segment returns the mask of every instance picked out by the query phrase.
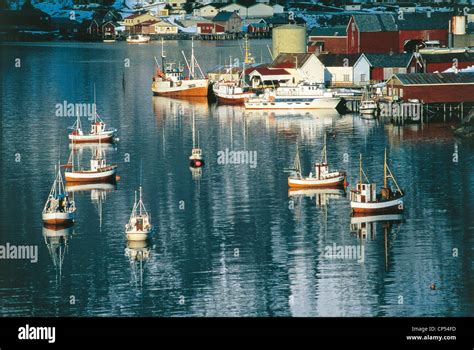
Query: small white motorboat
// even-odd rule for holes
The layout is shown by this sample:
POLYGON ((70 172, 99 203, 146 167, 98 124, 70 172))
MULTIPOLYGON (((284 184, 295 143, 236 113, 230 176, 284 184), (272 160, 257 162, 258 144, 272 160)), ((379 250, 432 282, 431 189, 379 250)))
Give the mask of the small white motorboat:
POLYGON ((128 222, 125 226, 125 231, 127 240, 132 241, 143 241, 147 239, 151 233, 153 229, 153 225, 151 223, 151 215, 147 212, 142 200, 142 186, 139 189, 139 201, 137 201, 137 194, 135 191, 135 200, 133 208, 128 222))

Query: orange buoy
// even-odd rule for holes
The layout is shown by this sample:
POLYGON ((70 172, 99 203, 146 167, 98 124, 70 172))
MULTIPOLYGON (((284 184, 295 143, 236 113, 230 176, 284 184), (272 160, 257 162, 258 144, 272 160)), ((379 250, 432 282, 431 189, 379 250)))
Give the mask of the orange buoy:
POLYGON ((116 175, 116 181, 120 181, 121 177, 118 175, 116 175))

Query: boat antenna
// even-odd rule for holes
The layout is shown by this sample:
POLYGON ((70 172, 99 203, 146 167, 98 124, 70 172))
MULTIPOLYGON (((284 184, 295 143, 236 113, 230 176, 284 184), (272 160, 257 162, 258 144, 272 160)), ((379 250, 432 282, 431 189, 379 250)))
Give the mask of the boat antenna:
POLYGON ((142 186, 140 186, 139 189, 139 213, 141 217, 142 214, 142 186))
POLYGON ((196 148, 195 145, 195 119, 194 108, 192 111, 192 133, 193 145, 193 149, 196 148))

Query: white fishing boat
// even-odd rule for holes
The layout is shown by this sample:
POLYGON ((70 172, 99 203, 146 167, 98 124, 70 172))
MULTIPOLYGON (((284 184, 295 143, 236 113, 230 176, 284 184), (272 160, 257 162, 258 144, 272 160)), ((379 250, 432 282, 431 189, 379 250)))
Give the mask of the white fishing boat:
POLYGON ((72 197, 70 198, 68 193, 65 189, 62 177, 60 166, 57 166, 58 170, 47 200, 42 212, 42 219, 44 224, 51 225, 70 225, 74 223, 74 221, 76 210, 75 203, 72 197))
POLYGON ((378 109, 378 105, 376 101, 370 97, 368 92, 364 91, 362 95, 361 100, 359 107, 359 112, 362 118, 369 119, 373 119, 375 116, 378 109))
POLYGON ((192 115, 192 132, 193 146, 191 154, 189 157, 190 162, 190 166, 193 168, 199 168, 203 166, 204 166, 204 161, 203 157, 202 150, 199 146, 199 132, 198 135, 198 142, 196 143, 195 119, 194 109, 193 108, 192 115))
POLYGON ((157 67, 152 83, 151 89, 154 95, 158 96, 181 97, 207 97, 209 82, 205 77, 194 55, 194 42, 192 39, 191 48, 191 56, 189 62, 182 50, 182 54, 186 62, 189 74, 186 78, 182 66, 174 67, 174 63, 166 63, 163 45, 163 41, 162 39, 161 69, 155 57, 155 60, 157 67), (200 78, 197 73, 196 68, 200 71, 200 78))
POLYGON ((321 154, 321 161, 314 164, 314 169, 315 173, 310 173, 309 176, 302 176, 298 147, 293 167, 293 173, 288 178, 288 185, 292 188, 306 188, 317 187, 321 188, 344 187, 346 178, 346 172, 342 171, 330 171, 327 158, 326 135, 324 135, 324 145, 321 154))
POLYGON ((76 183, 112 182, 116 180, 117 165, 108 165, 104 154, 101 147, 99 146, 92 152, 92 156, 90 162, 90 169, 82 169, 79 165, 79 157, 75 163, 74 156, 75 151, 73 147, 66 167, 65 177, 67 182, 76 183))
POLYGON ((273 109, 285 109, 289 110, 302 109, 336 109, 342 102, 341 97, 337 96, 334 91, 325 88, 323 84, 318 84, 305 82, 294 86, 281 86, 272 90, 266 90, 263 94, 253 98, 247 99, 244 104, 246 109, 252 110, 273 109))
POLYGON ((144 44, 149 42, 150 41, 150 37, 145 35, 137 34, 139 35, 131 35, 126 38, 127 43, 132 44, 144 44))
POLYGON ((91 128, 89 133, 84 132, 81 121, 80 117, 80 113, 77 113, 77 118, 75 124, 69 128, 73 130, 68 136, 69 142, 80 143, 96 143, 100 142, 105 143, 109 143, 113 142, 116 129, 111 128, 107 128, 105 124, 98 114, 96 109, 95 86, 94 87, 94 98, 93 119, 91 124, 91 128))
POLYGON ((125 226, 125 230, 126 236, 129 241, 142 241, 147 239, 151 233, 153 229, 151 222, 151 215, 148 214, 142 200, 142 187, 139 188, 139 199, 137 202, 137 194, 135 190, 135 200, 133 208, 128 222, 125 226))
POLYGON ((376 183, 371 183, 362 168, 362 154, 360 157, 360 170, 359 181, 355 189, 350 190, 350 204, 353 214, 362 213, 401 213, 404 209, 404 201, 403 203, 404 194, 398 185, 390 169, 387 164, 387 155, 385 149, 384 160, 384 184, 379 194, 376 193, 376 183), (389 179, 393 181, 397 188, 395 191, 388 187, 388 181, 389 179), (363 183, 363 175, 365 178, 367 182, 363 183))
MULTIPOLYGON (((219 81, 213 84, 213 91, 216 98, 219 103, 223 104, 244 105, 245 100, 256 97, 256 93, 252 91, 246 82, 245 78, 246 74, 246 66, 254 61, 249 53, 248 40, 246 35, 244 43, 245 48, 242 72, 238 81, 219 81)), ((231 73, 234 67, 231 57, 229 68, 231 73)))

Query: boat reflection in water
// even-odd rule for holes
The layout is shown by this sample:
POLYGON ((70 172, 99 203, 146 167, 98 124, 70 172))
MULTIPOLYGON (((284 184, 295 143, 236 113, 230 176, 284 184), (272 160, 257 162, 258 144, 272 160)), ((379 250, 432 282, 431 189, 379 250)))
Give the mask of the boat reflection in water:
POLYGON ((128 240, 125 250, 125 255, 129 260, 131 268, 132 277, 133 281, 141 286, 143 282, 144 263, 150 259, 151 253, 151 249, 149 240, 139 241, 132 241, 128 240))
POLYGON ((99 228, 102 229, 102 218, 103 204, 106 200, 108 192, 113 192, 117 187, 116 182, 105 182, 103 183, 95 183, 81 184, 75 183, 69 184, 65 187, 69 192, 73 193, 90 192, 91 201, 96 207, 99 214, 99 228))
POLYGON ((394 226, 397 226, 395 233, 392 237, 392 241, 395 239, 400 229, 401 225, 404 221, 404 214, 385 214, 375 215, 353 214, 350 223, 350 231, 360 239, 361 243, 368 240, 375 240, 378 226, 383 228, 384 236, 385 268, 388 269, 389 234, 391 233, 394 226))
POLYGON ((58 274, 60 278, 62 274, 62 267, 64 260, 66 254, 68 249, 68 244, 70 239, 74 233, 74 229, 72 225, 68 227, 60 227, 48 225, 44 225, 42 231, 44 239, 53 263, 57 276, 58 274))
POLYGON ((340 188, 326 189, 321 188, 321 189, 314 188, 312 189, 300 189, 290 188, 288 191, 289 198, 295 198, 299 199, 306 197, 312 199, 314 198, 315 203, 317 207, 327 207, 331 200, 341 199, 345 197, 346 193, 344 189, 340 188))
POLYGON ((167 118, 174 118, 174 117, 186 114, 187 115, 192 115, 193 108, 198 115, 209 115, 209 103, 207 97, 179 98, 172 98, 168 97, 154 96, 152 99, 153 106, 152 107, 157 120, 161 122, 167 118))

